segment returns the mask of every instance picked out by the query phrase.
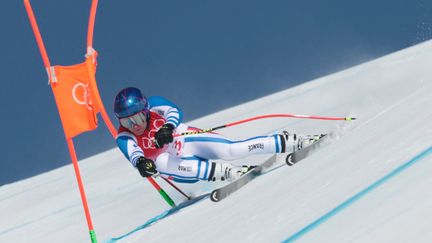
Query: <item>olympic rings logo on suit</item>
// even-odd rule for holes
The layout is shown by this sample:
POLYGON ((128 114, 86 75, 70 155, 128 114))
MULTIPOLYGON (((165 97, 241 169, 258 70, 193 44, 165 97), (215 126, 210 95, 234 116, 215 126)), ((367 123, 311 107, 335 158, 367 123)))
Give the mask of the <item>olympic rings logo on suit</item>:
POLYGON ((148 128, 148 132, 147 135, 142 137, 142 144, 144 149, 154 149, 156 148, 154 143, 153 140, 156 132, 165 124, 165 120, 163 119, 156 119, 149 125, 151 126, 146 128, 148 128))

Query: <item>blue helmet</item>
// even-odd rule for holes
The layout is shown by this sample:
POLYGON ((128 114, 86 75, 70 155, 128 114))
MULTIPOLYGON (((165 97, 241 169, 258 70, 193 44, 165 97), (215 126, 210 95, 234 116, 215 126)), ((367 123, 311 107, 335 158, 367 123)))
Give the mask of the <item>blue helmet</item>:
POLYGON ((117 118, 121 118, 128 117, 143 111, 148 115, 148 105, 147 98, 142 95, 141 91, 137 88, 131 87, 123 89, 116 95, 114 105, 114 111, 117 118))

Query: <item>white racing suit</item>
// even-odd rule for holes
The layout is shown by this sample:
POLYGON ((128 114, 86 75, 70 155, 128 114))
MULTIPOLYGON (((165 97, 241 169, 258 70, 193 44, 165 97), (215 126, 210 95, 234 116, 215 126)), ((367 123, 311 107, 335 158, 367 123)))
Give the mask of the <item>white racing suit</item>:
POLYGON ((154 135, 163 124, 170 123, 176 127, 175 133, 180 133, 188 131, 195 131, 200 130, 181 123, 182 115, 181 111, 171 102, 161 97, 149 97, 150 111, 150 118, 145 132, 139 136, 134 134, 120 125, 118 136, 116 140, 120 149, 133 166, 136 166, 137 159, 141 156, 151 159, 155 162, 157 170, 162 174, 178 182, 187 182, 191 183, 200 180, 215 180, 219 163, 213 160, 229 161, 257 154, 270 154, 287 152, 292 151, 297 142, 296 136, 280 135, 262 136, 254 137, 240 141, 232 141, 221 135, 216 133, 207 133, 175 137, 173 142, 159 149, 155 148, 154 141, 154 135))

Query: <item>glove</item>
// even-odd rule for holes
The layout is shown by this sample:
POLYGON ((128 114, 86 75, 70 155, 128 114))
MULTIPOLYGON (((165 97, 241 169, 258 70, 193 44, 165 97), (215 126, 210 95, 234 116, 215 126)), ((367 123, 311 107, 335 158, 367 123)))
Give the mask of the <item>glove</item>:
POLYGON ((156 132, 155 137, 155 142, 156 148, 161 148, 166 144, 173 142, 173 139, 174 125, 170 124, 171 123, 166 123, 156 132))
POLYGON ((153 161, 144 157, 139 157, 137 162, 136 165, 137 168, 141 175, 141 176, 145 177, 154 176, 158 174, 158 171, 156 170, 156 166, 153 161))

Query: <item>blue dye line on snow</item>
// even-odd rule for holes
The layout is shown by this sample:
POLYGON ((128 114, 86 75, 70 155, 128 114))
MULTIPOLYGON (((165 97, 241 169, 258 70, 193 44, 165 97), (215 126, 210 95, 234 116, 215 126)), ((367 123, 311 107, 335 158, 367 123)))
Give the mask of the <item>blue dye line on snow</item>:
POLYGON ((352 204, 390 179, 397 175, 411 166, 417 162, 423 159, 432 154, 432 146, 431 146, 408 161, 372 184, 355 195, 345 201, 327 213, 305 227, 295 233, 282 242, 285 243, 292 242, 298 239, 313 230, 317 227, 325 222, 352 204))
POLYGON ((104 241, 104 243, 113 243, 117 241, 125 238, 133 234, 138 231, 146 228, 152 225, 160 220, 165 218, 177 212, 182 209, 198 202, 204 199, 209 197, 210 194, 207 193, 192 199, 184 202, 180 204, 175 207, 165 211, 162 213, 152 218, 142 225, 127 233, 118 237, 112 238, 108 240, 104 241))

